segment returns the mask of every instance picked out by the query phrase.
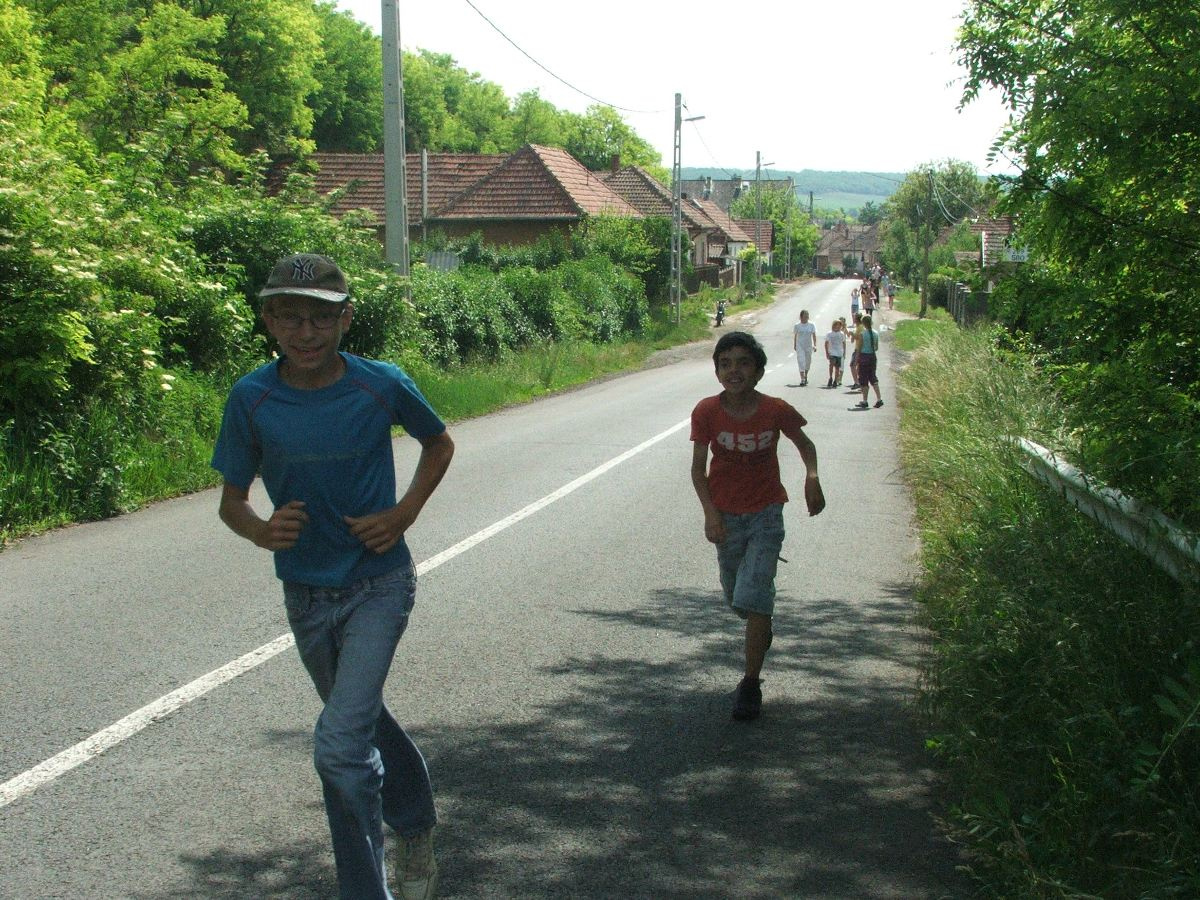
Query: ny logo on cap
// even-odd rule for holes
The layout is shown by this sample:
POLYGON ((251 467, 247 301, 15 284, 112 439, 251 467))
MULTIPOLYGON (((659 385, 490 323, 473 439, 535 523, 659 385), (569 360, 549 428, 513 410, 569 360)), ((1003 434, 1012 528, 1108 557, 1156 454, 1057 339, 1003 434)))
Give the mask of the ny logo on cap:
POLYGON ((316 259, 310 257, 298 256, 292 260, 293 267, 292 276, 295 281, 312 281, 316 279, 315 270, 316 259))

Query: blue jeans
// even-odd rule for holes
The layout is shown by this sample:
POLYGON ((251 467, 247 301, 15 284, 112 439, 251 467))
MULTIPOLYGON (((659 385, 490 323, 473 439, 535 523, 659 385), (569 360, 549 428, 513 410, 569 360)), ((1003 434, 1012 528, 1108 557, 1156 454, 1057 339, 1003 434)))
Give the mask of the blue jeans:
POLYGON ((725 540, 717 546, 720 579, 726 601, 742 619, 750 612, 772 616, 776 593, 775 582, 778 560, 784 537, 783 504, 772 504, 757 512, 745 514, 722 513, 726 535, 725 540))
POLYGON ((401 835, 411 836, 436 825, 432 788, 423 756, 383 704, 382 690, 398 643, 405 629, 415 600, 416 574, 410 565, 386 574, 362 580, 345 589, 321 588, 285 581, 284 592, 288 619, 302 660, 325 704, 315 726, 314 762, 322 784, 342 900, 391 900, 384 867, 383 820, 401 835))

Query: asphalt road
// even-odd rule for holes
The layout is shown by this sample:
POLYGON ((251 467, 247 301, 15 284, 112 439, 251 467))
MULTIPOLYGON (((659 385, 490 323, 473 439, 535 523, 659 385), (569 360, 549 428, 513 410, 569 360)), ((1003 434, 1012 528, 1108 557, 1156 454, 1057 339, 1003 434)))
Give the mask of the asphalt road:
MULTIPOLYGON (((707 346, 676 354, 677 361, 451 427, 458 451, 450 472, 409 537, 415 559, 423 562, 417 607, 388 682, 388 702, 428 756, 442 821, 437 836, 444 898, 938 898, 969 894, 932 822, 937 787, 912 707, 922 635, 913 620, 914 531, 910 503, 897 472, 897 416, 887 336, 881 348, 882 410, 851 412, 856 396, 826 389, 821 353, 809 387, 798 387, 790 329, 803 305, 825 334, 834 315, 848 313, 849 280, 786 288, 772 308, 727 323, 756 332, 770 355, 762 390, 786 397, 809 419, 829 508, 818 518, 804 515, 798 454, 783 447, 782 471, 791 491, 773 646, 764 671, 764 715, 754 723, 734 723, 728 714, 741 663, 741 628, 720 600, 715 559, 689 479, 688 414, 700 397, 718 392, 707 346)), ((55 531, 0 552, 0 748, 0 898, 326 898, 334 896, 332 859, 309 742, 318 703, 293 649, 244 662, 245 673, 213 685, 194 682, 287 633, 281 598, 268 555, 232 535, 216 519, 217 492, 206 491, 114 520, 55 531), (147 706, 191 684, 173 711, 147 706), (74 762, 34 768, 89 740, 74 762), (93 753, 105 733, 112 747, 93 753)), ((397 457, 404 484, 416 455, 415 441, 400 439, 397 457)))

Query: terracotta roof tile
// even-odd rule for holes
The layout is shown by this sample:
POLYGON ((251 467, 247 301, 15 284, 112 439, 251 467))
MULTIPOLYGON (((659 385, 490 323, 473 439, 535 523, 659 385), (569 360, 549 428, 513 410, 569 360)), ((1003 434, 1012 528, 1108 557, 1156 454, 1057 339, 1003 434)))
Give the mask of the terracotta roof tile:
POLYGON ((707 215, 725 235, 729 241, 746 243, 752 242, 752 238, 719 207, 711 201, 692 197, 690 201, 707 215))
POLYGON ((982 220, 971 225, 970 230, 981 235, 981 263, 984 268, 991 268, 1007 262, 1021 261, 1026 258, 1026 251, 1012 249, 1010 241, 1015 228, 1015 222, 1011 216, 1001 216, 996 218, 982 220))
MULTIPOLYGON (((332 205, 331 212, 339 216, 353 210, 366 208, 372 211, 380 222, 384 222, 384 158, 382 154, 316 153, 310 158, 317 167, 316 188, 322 196, 349 185, 349 190, 332 205)), ((429 153, 428 158, 428 201, 431 214, 457 194, 466 190, 496 168, 506 159, 505 155, 429 153)), ((422 178, 420 154, 406 154, 406 191, 410 224, 419 224, 422 217, 422 178)))
POLYGON ((774 245, 774 226, 772 221, 768 220, 742 219, 735 219, 735 223, 747 234, 758 249, 763 252, 770 252, 774 245))
MULTIPOLYGON (((660 216, 673 218, 674 200, 671 190, 662 184, 645 170, 636 166, 627 166, 616 172, 598 173, 608 186, 645 216, 660 216)), ((685 203, 681 203, 681 219, 687 231, 701 231, 711 229, 716 226, 706 217, 691 208, 685 203)))
POLYGON ((430 216, 430 220, 575 220, 584 215, 608 214, 641 218, 641 213, 610 189, 596 173, 591 172, 564 150, 527 144, 485 177, 430 216))

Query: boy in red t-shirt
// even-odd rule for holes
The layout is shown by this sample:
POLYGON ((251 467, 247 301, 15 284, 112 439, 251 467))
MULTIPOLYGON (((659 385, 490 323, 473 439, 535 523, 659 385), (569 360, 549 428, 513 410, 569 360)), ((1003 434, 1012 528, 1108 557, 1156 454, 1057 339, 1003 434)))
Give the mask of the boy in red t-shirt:
POLYGON ((804 494, 810 517, 819 514, 826 504, 818 477, 816 447, 803 431, 806 420, 786 401, 759 393, 755 388, 765 373, 766 353, 753 335, 735 330, 719 339, 713 355, 717 378, 725 390, 698 403, 691 415, 691 439, 694 443, 691 479, 704 511, 705 538, 717 545, 720 579, 727 602, 746 623, 744 676, 739 684, 732 717, 743 721, 758 717, 761 706, 761 670, 771 639, 776 567, 784 535, 782 508, 788 497, 780 478, 777 448, 781 432, 796 445, 807 471, 804 494), (707 461, 710 447, 714 456, 710 467, 707 461))

